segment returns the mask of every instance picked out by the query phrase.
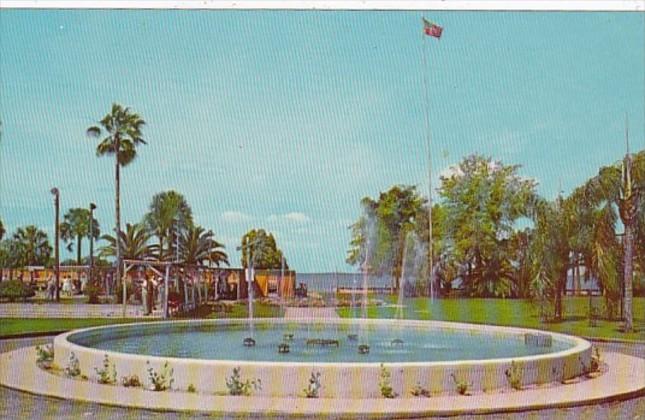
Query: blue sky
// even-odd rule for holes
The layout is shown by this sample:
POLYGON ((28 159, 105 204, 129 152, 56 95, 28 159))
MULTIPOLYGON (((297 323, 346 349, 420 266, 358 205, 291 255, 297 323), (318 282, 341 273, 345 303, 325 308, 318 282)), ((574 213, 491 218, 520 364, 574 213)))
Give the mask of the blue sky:
MULTIPOLYGON (((273 231, 291 264, 298 272, 351 270, 344 262, 349 236, 347 226, 360 215, 359 198, 374 195, 396 183, 415 184, 427 192, 422 55, 421 12, 240 11, 4 10, 0 14, 0 116, 3 125, 0 146, 0 216, 9 230, 31 223, 53 232, 51 186, 61 189, 63 211, 96 202, 97 216, 104 230, 113 224, 113 160, 94 157, 96 142, 85 137, 84 130, 103 116, 114 101, 132 107, 149 123, 143 132, 149 145, 141 147, 137 160, 122 172, 122 222, 139 222, 155 192, 174 189, 186 195, 198 223, 215 231, 237 265, 240 259, 234 249, 243 233, 255 226, 273 231)), ((624 119, 629 114, 632 148, 645 147, 645 13, 530 12, 429 12, 424 15, 445 27, 441 40, 426 38, 429 105, 435 187, 440 173, 469 153, 481 153, 522 167, 520 174, 538 179, 540 194, 553 198, 561 181, 565 193, 596 173, 600 165, 618 160, 624 152, 624 119)))

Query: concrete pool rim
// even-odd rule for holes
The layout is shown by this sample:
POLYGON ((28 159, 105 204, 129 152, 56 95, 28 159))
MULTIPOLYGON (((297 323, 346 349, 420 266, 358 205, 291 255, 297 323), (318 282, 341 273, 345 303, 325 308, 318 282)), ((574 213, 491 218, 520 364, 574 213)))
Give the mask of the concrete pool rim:
POLYGON ((319 418, 320 413, 357 418, 393 416, 400 418, 473 414, 509 413, 607 403, 625 400, 645 395, 645 359, 610 352, 605 353, 608 371, 599 377, 577 383, 546 388, 471 396, 434 396, 430 398, 366 399, 343 399, 333 400, 327 399, 238 397, 197 394, 190 394, 183 392, 154 392, 141 389, 126 388, 70 379, 52 374, 38 367, 34 362, 36 354, 34 347, 26 347, 0 354, 0 385, 28 393, 64 399, 163 412, 172 412, 250 415, 307 418, 319 418), (20 366, 20 369, 10 369, 9 366, 20 366))
MULTIPOLYGON (((159 369, 167 362, 173 369, 176 388, 185 389, 191 384, 201 391, 219 394, 227 391, 223 379, 229 376, 233 368, 239 367, 246 376, 260 379, 267 387, 259 392, 259 396, 274 397, 296 397, 312 371, 319 371, 327 381, 328 389, 325 396, 333 398, 379 398, 378 376, 382 365, 392 372, 392 385, 405 392, 419 382, 435 394, 454 390, 457 377, 469 382, 473 391, 488 391, 508 387, 506 372, 513 363, 521 367, 523 373, 522 386, 546 383, 573 378, 583 375, 585 367, 590 365, 591 353, 591 343, 573 336, 530 329, 437 321, 365 319, 301 319, 261 318, 254 321, 263 324, 290 324, 294 323, 333 324, 402 325, 407 327, 455 330, 470 330, 477 333, 511 335, 538 334, 551 336, 553 340, 567 342, 572 346, 568 349, 544 354, 492 359, 421 362, 305 362, 273 361, 217 360, 154 356, 108 351, 82 346, 69 341, 70 336, 104 330, 145 328, 150 329, 171 324, 173 329, 183 326, 247 324, 245 319, 169 321, 119 324, 74 330, 54 337, 55 363, 65 367, 72 352, 79 359, 82 371, 92 373, 95 367, 100 367, 106 354, 120 373, 136 374, 141 378, 147 377, 146 372, 148 367, 159 369)), ((277 352, 274 358, 279 359, 277 352)))

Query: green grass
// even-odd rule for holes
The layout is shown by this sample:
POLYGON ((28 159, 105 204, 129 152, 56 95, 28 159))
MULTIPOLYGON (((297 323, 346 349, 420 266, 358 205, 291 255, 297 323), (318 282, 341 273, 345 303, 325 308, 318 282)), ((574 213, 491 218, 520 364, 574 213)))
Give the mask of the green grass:
MULTIPOLYGON (((590 327, 587 319, 589 298, 581 297, 565 297, 564 302, 564 321, 556 323, 541 323, 536 306, 524 300, 512 299, 437 299, 431 304, 429 298, 410 298, 405 301, 404 317, 410 319, 433 320, 489 324, 541 329, 573 335, 601 338, 639 340, 645 341, 645 298, 634 298, 634 324, 637 332, 626 334, 619 331, 622 322, 599 320, 596 327, 590 327)), ((395 318, 396 308, 389 307, 369 306, 368 311, 368 318, 395 318)), ((341 308, 337 311, 341 317, 352 317, 352 312, 350 308, 341 308)), ((602 306, 602 298, 595 297, 593 305, 602 306)), ((396 297, 389 295, 386 299, 388 303, 396 303, 396 297)))
POLYGON ((38 318, 28 319, 6 318, 0 318, 0 337, 7 336, 30 333, 39 333, 65 331, 73 329, 113 324, 152 321, 152 319, 110 318, 38 318))
MULTIPOLYGON (((135 319, 129 318, 37 318, 30 319, 6 318, 0 318, 0 337, 6 337, 20 334, 56 332, 88 327, 124 323, 155 321, 159 321, 159 319, 142 318, 135 319)), ((248 314, 247 306, 243 304, 234 304, 232 312, 219 313, 213 314, 202 314, 202 318, 246 318, 248 314)), ((277 317, 281 316, 279 307, 258 303, 254 303, 254 317, 258 318, 277 317)))

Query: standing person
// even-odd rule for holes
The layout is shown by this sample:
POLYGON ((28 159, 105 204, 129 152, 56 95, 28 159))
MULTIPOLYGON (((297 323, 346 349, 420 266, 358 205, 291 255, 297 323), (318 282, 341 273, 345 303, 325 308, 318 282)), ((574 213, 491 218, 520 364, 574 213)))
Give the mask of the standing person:
POLYGON ((84 271, 82 274, 81 272, 80 283, 80 290, 82 294, 84 294, 88 282, 88 278, 86 273, 84 271))
POLYGON ((53 274, 48 275, 47 286, 47 296, 48 300, 52 300, 53 301, 55 297, 55 283, 54 279, 53 274))
POLYGON ((148 307, 148 284, 149 280, 146 278, 148 277, 144 275, 143 282, 142 280, 141 287, 141 301, 144 315, 148 315, 149 314, 148 307))

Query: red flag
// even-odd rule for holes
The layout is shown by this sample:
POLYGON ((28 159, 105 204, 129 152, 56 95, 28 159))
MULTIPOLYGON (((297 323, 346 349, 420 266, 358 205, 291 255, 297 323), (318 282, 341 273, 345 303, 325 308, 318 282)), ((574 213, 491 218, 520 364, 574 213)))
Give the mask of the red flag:
POLYGON ((435 37, 439 39, 441 36, 443 29, 443 28, 429 21, 424 18, 422 18, 423 24, 424 26, 423 30, 426 35, 435 37))

